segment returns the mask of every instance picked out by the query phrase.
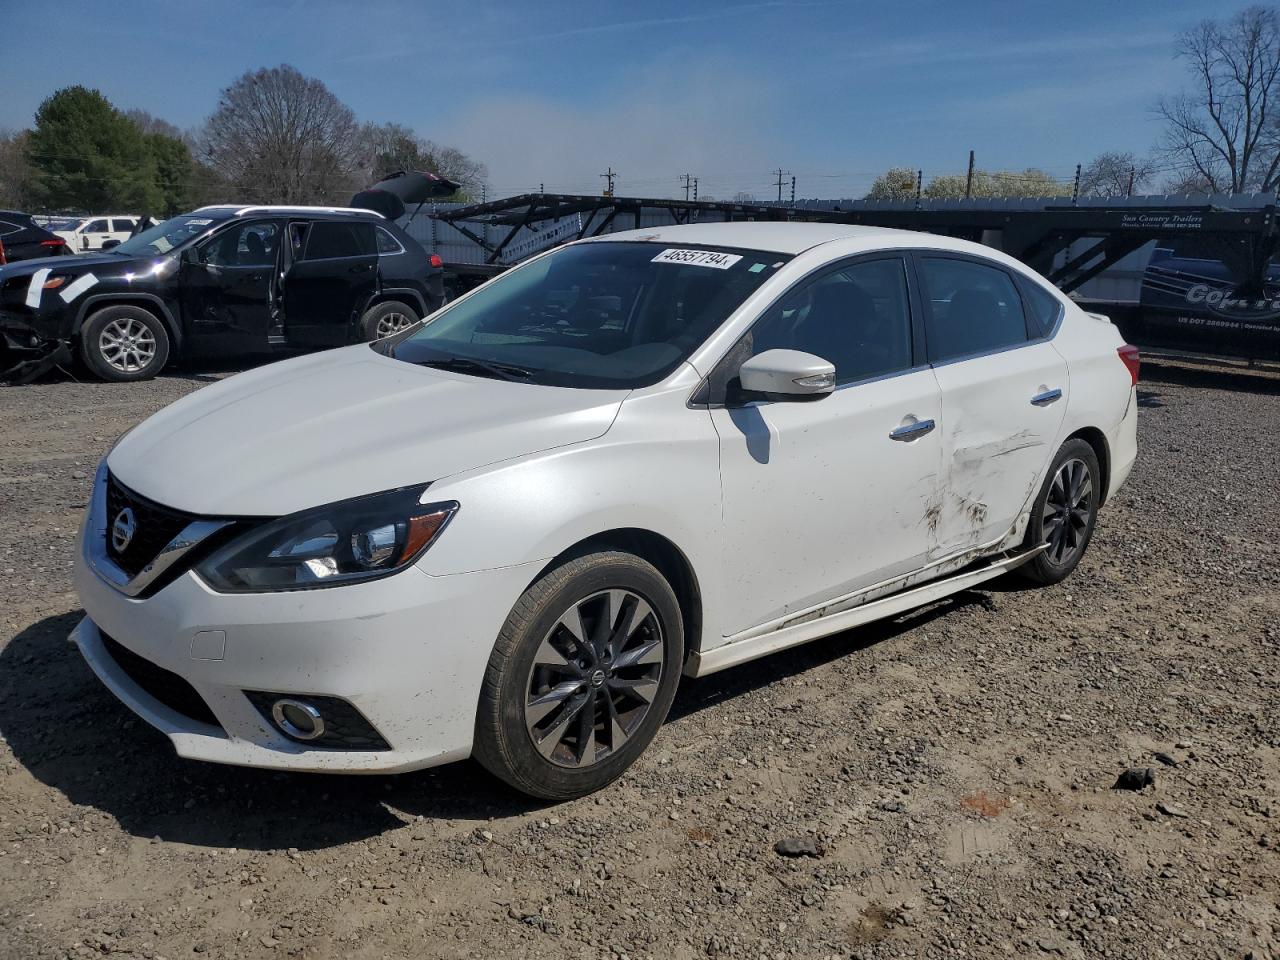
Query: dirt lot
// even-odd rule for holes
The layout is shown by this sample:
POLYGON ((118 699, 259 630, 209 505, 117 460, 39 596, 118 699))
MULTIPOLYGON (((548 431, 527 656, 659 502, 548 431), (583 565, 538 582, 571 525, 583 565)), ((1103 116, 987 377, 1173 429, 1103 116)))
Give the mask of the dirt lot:
POLYGON ((238 770, 184 761, 100 686, 65 639, 80 614, 67 578, 74 533, 95 463, 124 428, 222 373, 182 374, 130 387, 60 381, 0 391, 0 935, 1 957, 568 957, 572 958, 1073 957, 1280 958, 1280 376, 1168 364, 1144 368, 1141 459, 1130 485, 1107 508, 1084 566, 1062 587, 1036 591, 1005 585, 967 593, 884 625, 855 631, 682 687, 671 719, 634 772, 598 797, 541 808, 506 790, 470 763, 401 777, 327 778, 238 770), (1153 767, 1156 786, 1139 793, 1110 790, 1120 770, 1153 767), (783 858, 773 847, 782 838, 810 838, 822 856, 783 858))

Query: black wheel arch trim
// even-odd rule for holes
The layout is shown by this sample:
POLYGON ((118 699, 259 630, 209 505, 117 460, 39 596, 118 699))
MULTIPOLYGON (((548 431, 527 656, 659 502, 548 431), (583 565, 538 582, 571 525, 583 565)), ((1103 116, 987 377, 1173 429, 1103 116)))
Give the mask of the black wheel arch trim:
POLYGON ((369 301, 361 315, 361 320, 370 309, 383 303, 394 300, 402 300, 408 297, 413 298, 413 304, 419 309, 419 319, 427 316, 430 311, 427 306, 426 299, 419 291, 411 287, 382 287, 369 301))

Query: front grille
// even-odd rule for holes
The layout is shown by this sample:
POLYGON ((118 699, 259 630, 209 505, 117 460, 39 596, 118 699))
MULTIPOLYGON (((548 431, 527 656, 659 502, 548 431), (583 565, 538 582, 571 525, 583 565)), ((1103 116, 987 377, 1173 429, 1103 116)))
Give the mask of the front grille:
POLYGON ((106 634, 100 635, 107 652, 133 682, 154 699, 182 715, 198 722, 214 726, 220 726, 213 712, 192 685, 180 676, 157 665, 124 647, 106 634))
POLYGON ((140 496, 121 484, 109 473, 107 478, 106 547, 108 556, 132 578, 150 563, 173 538, 190 523, 198 518, 194 515, 162 506, 140 496), (132 510, 136 526, 133 536, 123 551, 117 551, 112 534, 113 526, 125 507, 132 510))
POLYGON ((274 729, 272 706, 280 698, 289 698, 304 701, 318 710, 324 722, 324 733, 314 740, 302 741, 306 746, 348 750, 384 751, 391 749, 385 740, 352 703, 337 697, 273 693, 258 691, 245 691, 245 695, 274 729))

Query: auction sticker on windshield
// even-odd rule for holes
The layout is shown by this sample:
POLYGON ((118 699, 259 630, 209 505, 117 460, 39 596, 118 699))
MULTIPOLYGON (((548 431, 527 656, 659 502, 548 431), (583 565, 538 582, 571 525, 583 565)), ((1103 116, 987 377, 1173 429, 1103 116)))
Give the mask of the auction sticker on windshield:
POLYGON ((717 269, 728 269, 741 260, 743 256, 707 250, 668 248, 654 257, 652 262, 660 262, 693 265, 717 269))

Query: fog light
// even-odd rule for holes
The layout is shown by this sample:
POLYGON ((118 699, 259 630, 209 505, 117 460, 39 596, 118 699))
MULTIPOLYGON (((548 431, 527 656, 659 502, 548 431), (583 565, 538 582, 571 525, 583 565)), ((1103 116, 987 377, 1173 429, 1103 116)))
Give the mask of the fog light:
POLYGON ((278 699, 272 706, 271 711, 274 722, 285 734, 294 739, 304 741, 315 740, 323 735, 325 728, 324 722, 319 711, 312 705, 296 699, 278 699))

